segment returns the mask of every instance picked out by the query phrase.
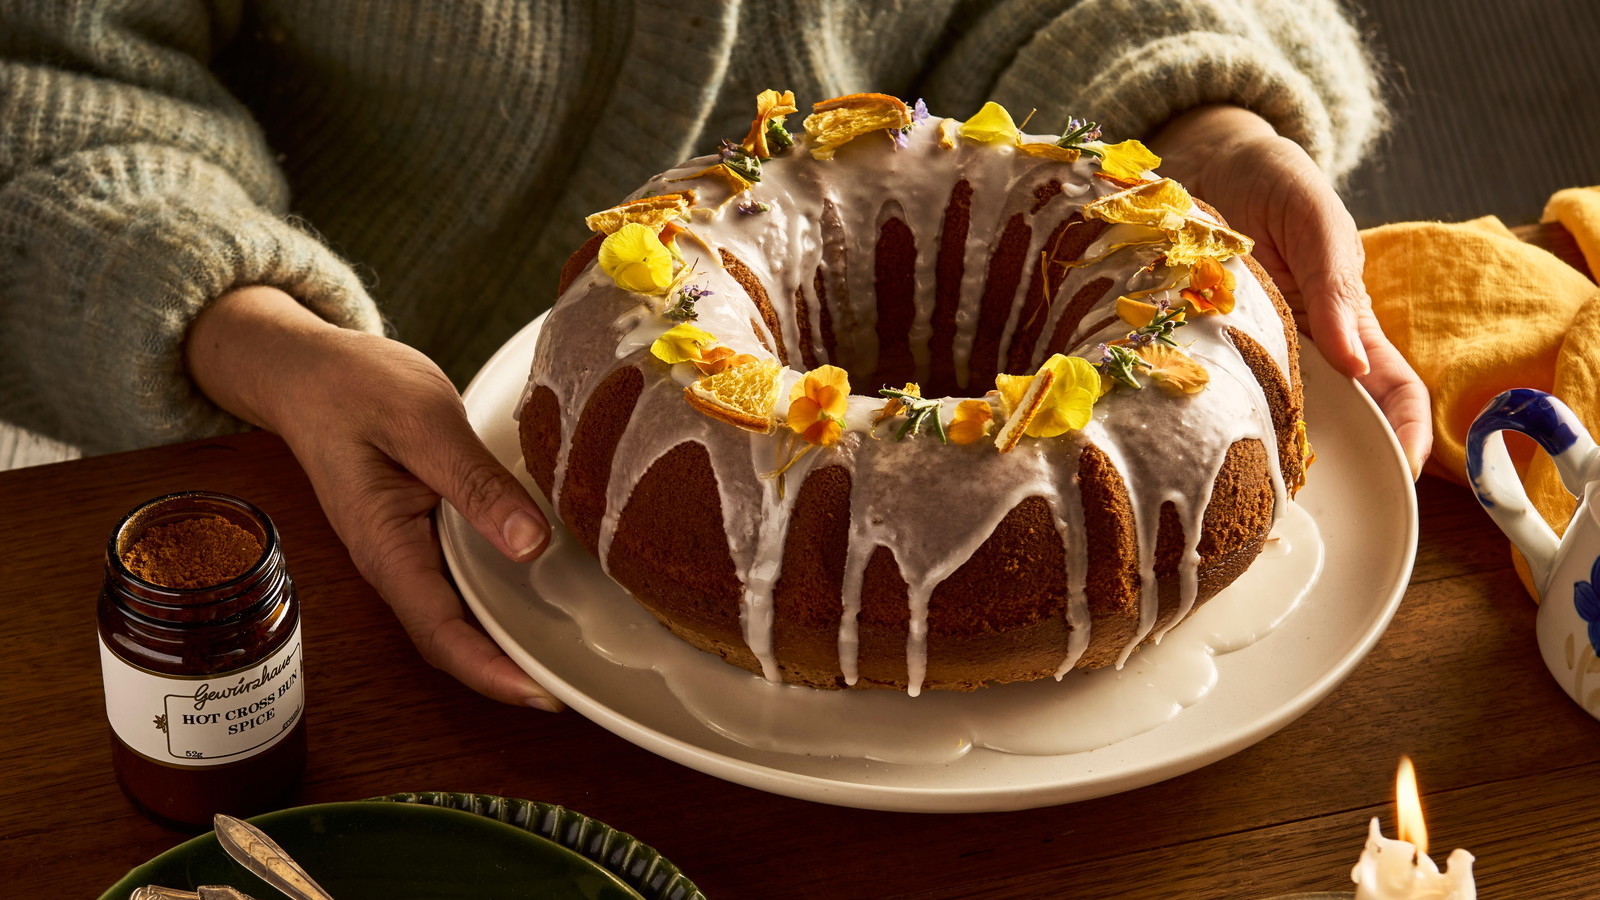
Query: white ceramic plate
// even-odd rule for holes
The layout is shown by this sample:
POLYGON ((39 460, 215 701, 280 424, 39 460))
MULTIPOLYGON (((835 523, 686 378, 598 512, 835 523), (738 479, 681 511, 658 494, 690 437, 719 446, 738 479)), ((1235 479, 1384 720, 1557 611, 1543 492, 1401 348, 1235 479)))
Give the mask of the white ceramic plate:
MULTIPOLYGON (((1295 611, 1259 643, 1216 657, 1217 683, 1200 701, 1154 729, 1093 750, 1057 755, 1018 755, 978 747, 953 760, 934 764, 897 764, 846 756, 818 756, 745 746, 705 726, 680 703, 657 672, 615 664, 585 642, 576 623, 532 588, 529 568, 507 562, 447 505, 440 520, 445 555, 464 597, 487 631, 516 662, 573 709, 639 746, 705 773, 774 793, 839 805, 899 811, 964 812, 1033 808, 1110 795, 1192 771, 1252 745, 1298 717, 1332 691, 1367 653, 1388 625, 1409 580, 1418 535, 1415 496, 1404 457, 1378 410, 1364 392, 1309 349, 1302 356, 1308 420, 1319 460, 1297 502, 1309 512, 1325 542, 1323 574, 1295 611)), ((522 464, 512 412, 524 387, 539 325, 536 319, 501 348, 464 392, 469 418, 492 452, 539 497, 522 464)), ((591 558, 561 602, 584 602, 572 594, 616 592, 591 558)), ((709 655, 687 650, 703 660, 705 678, 725 678, 730 667, 709 655)), ((765 686, 750 675, 750 691, 765 686)), ((565 550, 583 554, 569 538, 565 550)))

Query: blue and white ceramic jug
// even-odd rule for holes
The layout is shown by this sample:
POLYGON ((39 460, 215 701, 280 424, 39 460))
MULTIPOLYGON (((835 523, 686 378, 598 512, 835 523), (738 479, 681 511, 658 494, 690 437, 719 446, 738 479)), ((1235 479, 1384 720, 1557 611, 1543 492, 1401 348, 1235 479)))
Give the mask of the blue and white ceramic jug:
POLYGON ((1548 393, 1530 389, 1513 389, 1494 398, 1477 417, 1469 431, 1466 446, 1468 475, 1483 507, 1526 558, 1541 599, 1537 620, 1537 640, 1547 667, 1569 696, 1590 714, 1600 719, 1600 584, 1600 480, 1600 451, 1584 426, 1564 403, 1548 393), (1531 504, 1510 459, 1500 432, 1513 430, 1532 438, 1553 460, 1564 485, 1580 502, 1562 538, 1558 538, 1531 504))

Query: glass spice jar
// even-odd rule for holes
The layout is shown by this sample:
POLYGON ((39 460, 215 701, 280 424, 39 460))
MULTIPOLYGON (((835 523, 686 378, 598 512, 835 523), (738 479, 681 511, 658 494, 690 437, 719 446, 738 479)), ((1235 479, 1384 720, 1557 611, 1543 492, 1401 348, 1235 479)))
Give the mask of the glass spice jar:
POLYGON ((283 804, 299 783, 305 763, 304 693, 299 606, 275 527, 265 513, 247 501, 225 494, 195 491, 160 496, 130 511, 110 533, 98 616, 102 670, 117 779, 126 795, 150 818, 178 829, 209 828, 215 812, 244 817, 283 804))

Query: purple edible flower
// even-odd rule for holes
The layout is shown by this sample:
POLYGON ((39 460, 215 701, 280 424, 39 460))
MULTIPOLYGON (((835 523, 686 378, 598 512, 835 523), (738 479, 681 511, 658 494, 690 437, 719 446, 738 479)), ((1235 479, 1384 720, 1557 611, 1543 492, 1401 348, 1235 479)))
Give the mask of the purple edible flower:
POLYGON ((768 212, 771 207, 767 203, 754 200, 753 198, 745 197, 735 208, 741 213, 747 215, 753 215, 768 212))
POLYGON ((897 148, 903 149, 909 146, 909 140, 908 136, 917 125, 928 118, 929 114, 924 100, 919 98, 915 103, 911 111, 911 123, 902 128, 890 131, 890 135, 897 148))

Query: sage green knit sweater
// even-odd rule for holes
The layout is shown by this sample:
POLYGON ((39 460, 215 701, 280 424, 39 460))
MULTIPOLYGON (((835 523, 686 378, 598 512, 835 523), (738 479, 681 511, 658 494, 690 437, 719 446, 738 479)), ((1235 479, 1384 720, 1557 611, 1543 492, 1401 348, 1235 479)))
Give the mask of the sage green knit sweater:
POLYGON ((1330 0, 567 0, 0 0, 0 416, 97 452, 172 441, 240 428, 185 377, 181 350, 187 324, 208 301, 237 285, 277 285, 335 324, 391 334, 427 352, 461 385, 500 343, 551 302, 559 264, 584 238, 582 216, 618 201, 651 174, 743 134, 761 88, 792 88, 802 104, 867 89, 926 99, 935 113, 965 118, 991 97, 1054 128, 1072 114, 1099 120, 1111 140, 1146 134, 1177 112, 1204 102, 1233 101, 1263 114, 1336 176, 1350 170, 1379 131, 1382 109, 1356 33, 1330 0))

